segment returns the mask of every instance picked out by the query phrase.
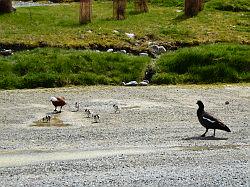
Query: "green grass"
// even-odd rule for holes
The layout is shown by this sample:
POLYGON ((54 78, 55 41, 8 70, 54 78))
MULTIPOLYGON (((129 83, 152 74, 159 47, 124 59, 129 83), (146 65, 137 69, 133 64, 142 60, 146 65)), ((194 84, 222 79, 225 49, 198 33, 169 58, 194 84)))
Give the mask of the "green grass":
POLYGON ((48 87, 57 87, 69 85, 119 84, 123 81, 139 80, 143 79, 146 69, 151 66, 151 72, 156 72, 152 78, 152 83, 159 84, 202 83, 231 82, 250 82, 249 63, 249 40, 250 36, 249 11, 250 3, 246 0, 207 0, 203 10, 197 16, 190 18, 185 18, 183 11, 183 0, 151 0, 148 13, 134 14, 134 5, 131 0, 128 4, 126 19, 118 21, 113 19, 112 1, 93 1, 93 22, 80 26, 78 21, 79 13, 79 3, 62 4, 57 6, 31 7, 17 8, 16 13, 6 14, 0 14, 0 45, 18 45, 26 47, 44 47, 29 51, 17 52, 8 57, 0 57, 0 89, 48 87), (193 48, 186 48, 168 52, 157 59, 156 64, 150 64, 150 58, 122 54, 98 53, 71 49, 96 49, 105 50, 109 48, 123 49, 137 53, 147 51, 149 42, 155 42, 166 46, 201 45, 193 48), (128 38, 125 33, 133 33, 137 36, 132 39, 128 38))
MULTIPOLYGON (((123 48, 129 48, 132 50, 142 51, 147 49, 149 40, 161 43, 169 42, 175 44, 179 42, 192 44, 197 43, 229 42, 236 43, 249 43, 249 12, 243 12, 221 11, 210 7, 206 8, 195 17, 187 19, 183 17, 183 13, 176 10, 183 10, 183 6, 176 7, 167 1, 171 7, 159 6, 152 3, 149 7, 149 13, 139 14, 132 14, 134 6, 132 2, 128 4, 127 14, 127 18, 121 21, 113 20, 112 1, 94 1, 93 8, 93 19, 91 23, 84 25, 79 25, 78 19, 79 15, 79 3, 64 4, 57 6, 18 8, 15 13, 0 15, 0 43, 5 44, 22 44, 35 47, 39 46, 62 47, 89 48, 96 48, 100 47, 106 49, 110 47, 123 48), (135 33, 136 39, 129 39, 124 33, 135 33), (114 30, 120 31, 115 35, 114 30)), ((207 3, 213 3, 216 0, 212 0, 207 3)), ((247 0, 243 2, 248 6, 247 0)), ((176 1, 176 5, 181 1, 176 1)))
POLYGON ((94 85, 98 84, 105 85, 118 85, 123 81, 127 82, 133 80, 139 81, 143 79, 147 68, 151 67, 155 73, 152 78, 151 83, 158 84, 209 83, 216 83, 220 82, 225 83, 250 82, 250 45, 228 44, 213 44, 211 45, 206 45, 189 48, 184 48, 164 54, 158 59, 154 65, 150 61, 150 57, 141 57, 116 53, 99 52, 76 50, 70 50, 54 48, 38 48, 34 50, 16 53, 8 57, 0 57, 0 89, 26 88, 49 87, 58 87, 70 85, 94 85))
POLYGON ((232 11, 236 12, 243 11, 250 11, 250 2, 245 0, 212 0, 207 3, 207 7, 210 8, 219 10, 228 11, 232 11))
POLYGON ((20 52, 8 57, 0 57, 0 88, 4 89, 19 88, 53 87, 57 87, 69 85, 81 85, 112 84, 116 85, 121 83, 123 81, 139 80, 143 79, 145 70, 151 59, 147 57, 141 57, 126 55, 118 53, 114 54, 108 53, 100 53, 88 51, 76 50, 68 50, 52 48, 39 48, 31 51, 20 52))
POLYGON ((190 83, 208 83, 225 82, 229 83, 242 82, 250 82, 250 45, 223 44, 214 44, 212 45, 208 45, 190 48, 185 48, 172 52, 162 55, 156 64, 156 73, 153 77, 153 82, 157 84, 167 84, 190 83))

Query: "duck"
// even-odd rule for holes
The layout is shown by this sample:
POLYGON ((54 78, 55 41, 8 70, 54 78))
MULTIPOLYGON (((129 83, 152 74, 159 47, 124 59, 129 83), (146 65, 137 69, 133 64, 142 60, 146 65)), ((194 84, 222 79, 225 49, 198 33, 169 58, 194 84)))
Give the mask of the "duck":
POLYGON ((115 111, 115 113, 120 113, 120 110, 117 104, 114 104, 113 107, 115 111))
POLYGON ((94 118, 94 123, 96 123, 100 122, 100 116, 97 114, 92 114, 93 120, 94 118))
POLYGON ((80 103, 76 102, 75 103, 76 112, 79 111, 79 104, 80 103))
POLYGON ((87 115, 87 118, 90 118, 91 112, 89 109, 86 109, 84 110, 87 115))
POLYGON ((59 97, 54 97, 54 96, 50 98, 50 100, 55 107, 54 111, 57 112, 57 107, 60 107, 60 111, 58 112, 61 112, 63 106, 66 104, 65 99, 65 98, 61 96, 59 97))
POLYGON ((201 135, 201 137, 205 137, 205 136, 208 131, 208 129, 214 129, 214 133, 213 135, 215 138, 215 131, 216 129, 223 130, 227 132, 231 132, 231 131, 224 123, 212 116, 208 113, 204 111, 204 105, 202 101, 198 100, 196 104, 200 107, 198 108, 197 112, 197 116, 199 121, 202 126, 206 128, 206 129, 205 133, 201 135))
POLYGON ((41 121, 46 122, 50 122, 51 118, 51 115, 47 115, 41 119, 43 120, 41 121))

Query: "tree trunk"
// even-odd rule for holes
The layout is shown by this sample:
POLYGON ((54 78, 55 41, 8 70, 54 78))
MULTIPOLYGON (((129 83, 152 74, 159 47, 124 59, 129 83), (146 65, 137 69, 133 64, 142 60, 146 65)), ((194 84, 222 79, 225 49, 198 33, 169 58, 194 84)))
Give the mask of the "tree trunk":
POLYGON ((185 15, 188 17, 192 17, 198 14, 198 13, 202 8, 202 0, 185 0, 185 15))
POLYGON ((13 10, 12 5, 12 0, 0 0, 0 13, 9 13, 13 10))
POLYGON ((127 0, 113 0, 113 14, 114 18, 118 20, 122 20, 125 19, 125 14, 126 10, 127 0))
POLYGON ((80 9, 79 20, 80 24, 84 24, 90 22, 91 22, 92 12, 92 4, 91 0, 80 0, 80 9))
POLYGON ((149 12, 148 11, 148 9, 147 0, 135 0, 135 11, 139 13, 149 12))
POLYGON ((202 11, 204 6, 204 0, 199 0, 199 11, 202 11))

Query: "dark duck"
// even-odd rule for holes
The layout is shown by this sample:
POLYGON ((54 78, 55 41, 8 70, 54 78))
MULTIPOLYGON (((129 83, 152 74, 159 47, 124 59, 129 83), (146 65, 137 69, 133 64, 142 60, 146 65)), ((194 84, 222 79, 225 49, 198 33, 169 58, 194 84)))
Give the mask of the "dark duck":
POLYGON ((57 107, 60 107, 60 111, 58 112, 61 112, 62 107, 66 104, 65 99, 64 97, 51 97, 51 99, 50 100, 55 107, 54 111, 57 112, 57 107))
POLYGON ((231 132, 231 130, 224 124, 219 120, 209 114, 208 113, 204 111, 204 103, 203 105, 202 101, 197 101, 197 103, 199 107, 197 111, 197 113, 198 119, 202 126, 206 128, 206 129, 205 133, 201 135, 201 137, 205 137, 205 136, 208 131, 208 129, 214 129, 214 135, 213 135, 215 138, 215 131, 216 129, 225 130, 223 131, 231 132))

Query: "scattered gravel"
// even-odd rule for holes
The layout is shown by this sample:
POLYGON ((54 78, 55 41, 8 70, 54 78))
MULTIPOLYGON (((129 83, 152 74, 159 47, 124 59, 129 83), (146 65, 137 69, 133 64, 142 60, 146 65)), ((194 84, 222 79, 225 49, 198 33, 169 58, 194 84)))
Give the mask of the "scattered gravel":
POLYGON ((249 140, 248 131, 249 121, 250 87, 247 83, 246 85, 200 86, 162 86, 128 87, 97 86, 48 89, 14 90, 0 91, 0 186, 157 186, 161 187, 166 186, 249 186, 248 170, 249 150, 249 140), (202 100, 205 105, 205 110, 220 118, 232 130, 231 134, 217 129, 215 138, 211 136, 214 132, 210 129, 205 138, 199 136, 206 131, 198 122, 196 115, 196 100, 202 100), (52 114, 52 123, 42 122, 42 118, 52 113, 54 108, 48 99, 52 96, 65 96, 67 104, 63 109, 62 113, 52 114), (93 118, 88 118, 83 110, 88 109, 94 113, 100 115, 100 122, 95 124, 93 118), (80 102, 80 110, 74 113, 74 102, 80 102), (117 104, 121 112, 115 113, 113 105, 117 104))

